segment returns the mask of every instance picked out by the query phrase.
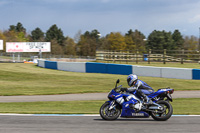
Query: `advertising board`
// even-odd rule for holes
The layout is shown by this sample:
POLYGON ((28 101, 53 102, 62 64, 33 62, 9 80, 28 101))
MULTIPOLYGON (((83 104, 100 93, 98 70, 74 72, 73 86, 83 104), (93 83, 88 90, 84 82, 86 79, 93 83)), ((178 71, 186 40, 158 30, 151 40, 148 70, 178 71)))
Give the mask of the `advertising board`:
POLYGON ((3 40, 0 40, 0 50, 3 50, 3 40))
POLYGON ((51 52, 51 43, 49 42, 6 42, 6 52, 51 52))

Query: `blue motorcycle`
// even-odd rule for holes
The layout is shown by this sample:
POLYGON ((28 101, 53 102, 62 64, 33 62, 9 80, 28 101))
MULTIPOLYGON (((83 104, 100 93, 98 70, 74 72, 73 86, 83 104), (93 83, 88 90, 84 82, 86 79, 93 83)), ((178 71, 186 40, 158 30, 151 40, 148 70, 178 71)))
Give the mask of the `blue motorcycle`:
POLYGON ((170 105, 170 100, 172 103, 172 99, 171 95, 174 91, 174 89, 167 88, 161 89, 158 90, 158 91, 151 94, 145 94, 149 97, 150 101, 148 104, 144 103, 141 97, 137 95, 136 90, 132 92, 132 96, 130 99, 130 93, 123 92, 122 85, 118 86, 116 85, 121 81, 118 79, 116 83, 116 84, 115 88, 111 90, 111 91, 108 95, 108 97, 109 101, 106 101, 101 107, 99 112, 101 117, 106 120, 116 120, 120 115, 121 113, 121 117, 130 118, 147 118, 151 116, 154 120, 160 121, 164 121, 168 120, 171 116, 173 112, 173 108, 171 104, 170 105), (122 104, 118 104, 120 103, 116 101, 120 99, 124 101, 122 104))

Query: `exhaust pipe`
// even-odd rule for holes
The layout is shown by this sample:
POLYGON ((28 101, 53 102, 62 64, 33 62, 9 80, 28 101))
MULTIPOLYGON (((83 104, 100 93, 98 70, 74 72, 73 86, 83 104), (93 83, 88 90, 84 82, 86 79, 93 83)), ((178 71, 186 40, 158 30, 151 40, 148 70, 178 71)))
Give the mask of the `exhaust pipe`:
POLYGON ((162 107, 154 106, 150 106, 149 109, 154 110, 162 110, 162 107))

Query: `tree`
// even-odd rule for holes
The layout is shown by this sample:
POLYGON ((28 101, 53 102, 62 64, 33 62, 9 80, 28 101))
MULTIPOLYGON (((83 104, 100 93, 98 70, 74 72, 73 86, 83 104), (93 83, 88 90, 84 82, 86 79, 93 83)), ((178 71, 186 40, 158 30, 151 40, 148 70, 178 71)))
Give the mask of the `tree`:
POLYGON ((126 47, 127 50, 136 50, 137 49, 132 37, 133 36, 127 35, 125 35, 125 39, 126 47))
POLYGON ((64 54, 69 55, 76 55, 76 44, 72 38, 68 37, 67 38, 64 42, 65 48, 64 54))
POLYGON ((95 56, 96 52, 96 44, 95 40, 91 38, 86 35, 87 33, 85 35, 81 35, 80 41, 79 41, 78 45, 79 51, 78 53, 83 56, 95 56))
POLYGON ((90 31, 92 32, 86 31, 83 35, 82 34, 78 43, 78 54, 85 56, 95 56, 97 48, 99 48, 101 44, 100 43, 100 32, 97 32, 99 31, 95 29, 95 30, 90 31))
POLYGON ((59 28, 55 25, 57 24, 52 25, 49 29, 48 31, 47 29, 46 35, 46 39, 45 37, 46 41, 50 41, 54 39, 56 39, 59 44, 63 46, 65 45, 63 43, 65 38, 61 29, 57 29, 59 28))
POLYGON ((39 41, 44 39, 44 31, 43 33, 41 29, 37 27, 36 29, 31 32, 31 37, 33 41, 39 41))
POLYGON ((154 30, 148 37, 148 41, 146 46, 148 50, 149 49, 156 50, 161 50, 165 49, 170 50, 174 50, 175 48, 171 33, 172 32, 167 32, 163 30, 164 31, 158 31, 154 30))
POLYGON ((179 31, 177 30, 175 30, 172 35, 172 37, 174 41, 175 49, 183 49, 183 45, 184 41, 183 37, 179 31))
POLYGON ((197 50, 198 48, 198 38, 194 36, 185 36, 184 39, 184 43, 183 48, 186 50, 197 50))
POLYGON ((16 31, 16 29, 14 25, 10 25, 9 31, 16 31))
POLYGON ((16 32, 21 32, 26 33, 26 30, 20 22, 18 22, 15 28, 16 32))
POLYGON ((29 40, 26 34, 26 30, 20 22, 18 22, 16 26, 12 25, 10 25, 9 31, 5 31, 4 34, 7 36, 7 40, 11 41, 15 41, 24 42, 29 41, 29 40))
POLYGON ((6 41, 9 42, 17 42, 18 41, 17 34, 15 31, 4 31, 3 33, 6 37, 6 41))
POLYGON ((81 34, 81 30, 80 30, 75 34, 74 39, 75 43, 78 43, 80 40, 81 34))
POLYGON ((100 44, 97 49, 98 50, 108 50, 109 48, 108 42, 106 37, 101 37, 100 40, 100 44))
POLYGON ((117 32, 115 33, 111 32, 106 38, 107 38, 108 44, 109 46, 108 47, 109 49, 107 50, 126 50, 126 45, 125 38, 122 34, 121 36, 121 33, 117 32))
POLYGON ((61 44, 60 46, 56 39, 52 39, 54 40, 51 40, 51 54, 56 55, 62 55, 63 54, 63 50, 61 44))
POLYGON ((6 37, 6 41, 9 42, 26 42, 30 40, 28 39, 30 38, 26 37, 25 33, 21 32, 9 31, 4 31, 3 33, 6 37))
POLYGON ((20 32, 26 33, 26 30, 20 22, 18 22, 16 26, 14 25, 10 25, 9 31, 20 32))
POLYGON ((91 31, 90 36, 98 41, 98 40, 100 37, 100 32, 97 30, 95 29, 91 31))
POLYGON ((24 32, 18 32, 17 35, 18 41, 21 42, 28 42, 29 40, 28 36, 27 38, 24 32))
POLYGON ((144 51, 145 49, 145 40, 144 40, 145 38, 144 33, 143 35, 140 31, 136 30, 133 32, 131 28, 125 35, 127 47, 128 50, 134 50, 138 49, 140 51, 144 51))

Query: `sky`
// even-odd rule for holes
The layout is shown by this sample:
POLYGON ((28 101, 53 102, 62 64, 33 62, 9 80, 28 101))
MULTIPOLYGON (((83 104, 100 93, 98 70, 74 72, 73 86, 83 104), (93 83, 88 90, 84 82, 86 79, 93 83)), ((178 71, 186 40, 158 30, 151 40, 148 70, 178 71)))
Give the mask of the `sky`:
POLYGON ((65 36, 74 37, 80 30, 82 34, 87 31, 91 31, 96 29, 101 33, 101 37, 111 33, 112 32, 120 32, 123 34, 127 33, 131 28, 133 31, 136 29, 143 33, 147 37, 152 31, 157 30, 161 31, 164 30, 168 32, 170 31, 172 32, 177 29, 181 32, 183 36, 189 36, 193 35, 199 38, 200 26, 200 0, 0 0, 0 31, 8 30, 11 25, 15 25, 19 22, 23 24, 29 34, 33 30, 38 27, 45 33, 52 25, 56 24, 63 32, 65 36))

